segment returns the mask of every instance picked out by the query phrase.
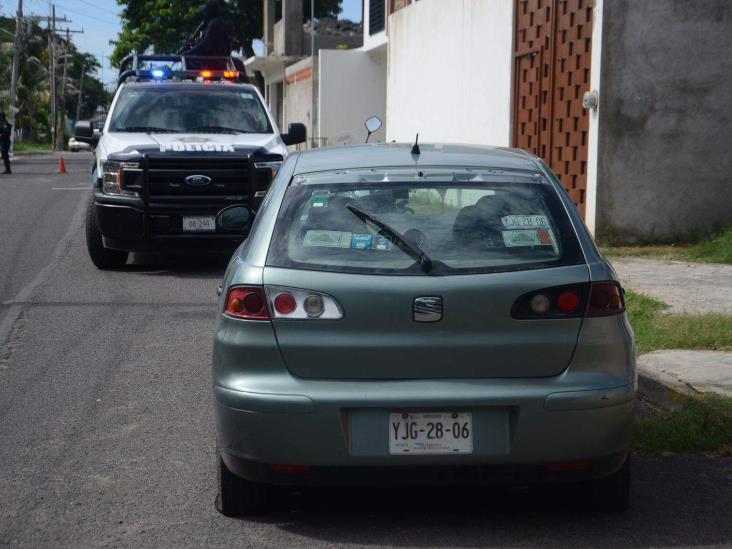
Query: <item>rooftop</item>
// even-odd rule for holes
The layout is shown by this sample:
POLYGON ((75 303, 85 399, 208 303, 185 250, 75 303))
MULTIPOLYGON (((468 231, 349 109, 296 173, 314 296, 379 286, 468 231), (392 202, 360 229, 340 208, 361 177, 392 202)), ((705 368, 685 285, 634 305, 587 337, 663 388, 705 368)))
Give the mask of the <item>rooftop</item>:
POLYGON ((519 149, 476 145, 427 143, 419 145, 421 155, 411 155, 412 143, 389 143, 387 144, 364 144, 341 147, 332 147, 315 149, 299 152, 295 173, 303 173, 332 170, 378 167, 443 166, 462 166, 537 171, 538 167, 533 157, 519 149))

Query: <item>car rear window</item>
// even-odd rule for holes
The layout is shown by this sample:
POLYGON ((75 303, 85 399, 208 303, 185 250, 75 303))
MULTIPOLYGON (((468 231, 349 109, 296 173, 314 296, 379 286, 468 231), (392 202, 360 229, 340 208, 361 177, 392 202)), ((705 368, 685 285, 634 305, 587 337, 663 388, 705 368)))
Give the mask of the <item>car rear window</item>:
POLYGON ((276 223, 267 261, 270 266, 313 270, 356 273, 425 275, 478 273, 543 268, 582 263, 582 256, 572 225, 555 190, 545 182, 518 183, 514 182, 464 183, 431 181, 427 183, 406 182, 295 184, 288 188, 276 223), (374 223, 355 214, 351 208, 356 208, 397 232, 408 242, 429 256, 433 267, 425 273, 414 257, 398 246, 394 237, 374 223))

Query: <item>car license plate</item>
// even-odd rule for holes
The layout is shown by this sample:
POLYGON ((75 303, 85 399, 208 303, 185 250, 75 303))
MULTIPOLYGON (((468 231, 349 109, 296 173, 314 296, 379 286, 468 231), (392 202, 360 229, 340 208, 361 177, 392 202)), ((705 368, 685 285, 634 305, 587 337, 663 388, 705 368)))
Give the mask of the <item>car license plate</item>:
POLYGON ((215 216, 184 216, 182 220, 182 227, 184 232, 211 232, 216 230, 215 216))
POLYGON ((432 412, 416 413, 394 412, 390 414, 389 429, 389 454, 449 454, 472 453, 473 449, 472 414, 468 412, 432 412))

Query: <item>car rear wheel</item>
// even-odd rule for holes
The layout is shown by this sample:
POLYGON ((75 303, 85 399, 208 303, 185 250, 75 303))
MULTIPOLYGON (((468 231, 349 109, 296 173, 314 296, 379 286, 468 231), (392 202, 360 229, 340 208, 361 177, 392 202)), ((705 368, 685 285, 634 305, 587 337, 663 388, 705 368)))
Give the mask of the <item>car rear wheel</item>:
POLYGON ((218 491, 215 502, 216 509, 225 516, 231 516, 254 515, 259 514, 267 510, 270 498, 270 489, 265 485, 249 481, 236 475, 227 468, 217 449, 217 471, 218 491))
POLYGON ((630 501, 631 471, 631 459, 629 454, 622 467, 617 471, 608 477, 591 482, 588 487, 590 500, 594 508, 606 511, 624 511, 628 509, 630 501))
POLYGON ((92 261, 97 268, 105 270, 110 269, 119 268, 125 265, 129 254, 125 251, 113 250, 104 247, 100 230, 97 223, 94 202, 94 197, 92 196, 89 202, 86 215, 86 225, 85 229, 88 252, 92 261))

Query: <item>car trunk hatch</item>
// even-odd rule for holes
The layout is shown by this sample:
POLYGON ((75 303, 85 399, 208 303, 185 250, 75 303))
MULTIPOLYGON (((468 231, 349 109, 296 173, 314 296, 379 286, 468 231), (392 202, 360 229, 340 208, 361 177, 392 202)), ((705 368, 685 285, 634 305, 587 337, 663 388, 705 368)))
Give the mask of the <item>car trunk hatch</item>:
POLYGON ((305 378, 338 379, 380 379, 537 377, 558 375, 566 368, 572 356, 582 322, 581 318, 518 320, 511 317, 512 306, 519 297, 530 291, 561 285, 589 283, 588 266, 580 264, 553 268, 522 270, 506 272, 444 276, 365 275, 266 267, 264 274, 264 284, 294 287, 326 293, 334 297, 342 307, 343 318, 336 320, 296 320, 274 319, 273 324, 284 361, 293 375, 305 378), (442 302, 442 317, 434 322, 417 322, 414 315, 415 298, 438 297, 442 302))

